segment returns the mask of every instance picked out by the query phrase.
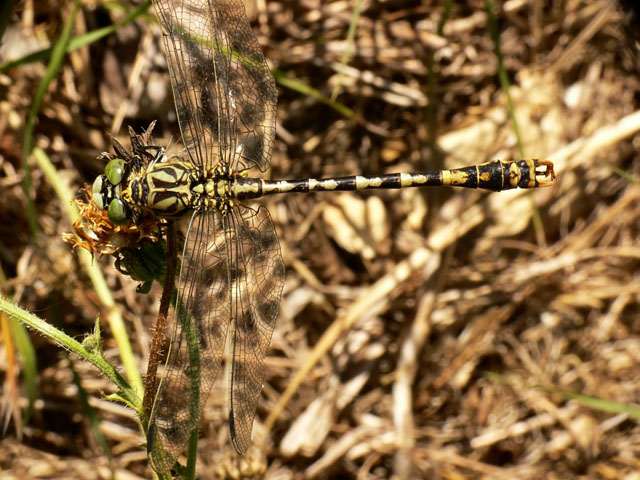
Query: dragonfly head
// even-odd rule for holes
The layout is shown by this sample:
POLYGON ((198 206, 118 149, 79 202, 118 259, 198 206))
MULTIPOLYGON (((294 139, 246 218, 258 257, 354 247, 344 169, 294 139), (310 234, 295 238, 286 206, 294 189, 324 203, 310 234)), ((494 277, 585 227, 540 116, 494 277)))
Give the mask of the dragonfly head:
POLYGON ((131 217, 132 212, 130 207, 122 198, 122 185, 127 173, 127 164, 122 158, 114 158, 110 160, 105 168, 105 173, 97 177, 93 183, 92 190, 92 194, 93 200, 100 209, 106 210, 109 218, 115 225, 120 225, 128 221, 131 217))

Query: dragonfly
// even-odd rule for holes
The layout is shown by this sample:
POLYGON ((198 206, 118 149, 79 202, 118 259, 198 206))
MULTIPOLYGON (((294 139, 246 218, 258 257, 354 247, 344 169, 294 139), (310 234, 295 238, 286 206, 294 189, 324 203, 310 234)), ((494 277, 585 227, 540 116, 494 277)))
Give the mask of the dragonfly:
POLYGON ((184 150, 170 156, 165 148, 145 142, 142 136, 131 133, 131 151, 115 143, 115 154, 105 154, 108 161, 103 174, 94 179, 91 198, 115 225, 147 221, 150 214, 159 221, 173 222, 183 219, 188 222, 175 289, 177 294, 172 313, 173 328, 166 363, 151 412, 146 442, 152 468, 159 473, 168 472, 184 452, 194 432, 213 384, 226 362, 229 366, 228 391, 230 441, 240 455, 251 445, 252 427, 265 376, 265 358, 276 323, 285 277, 285 267, 273 222, 265 206, 253 206, 247 201, 271 194, 442 186, 478 188, 494 191, 551 186, 557 180, 550 160, 493 161, 461 168, 428 172, 346 176, 337 178, 269 180, 250 175, 251 171, 265 172, 269 166, 275 138, 277 92, 275 82, 253 32, 241 0, 153 0, 162 29, 165 51, 184 150))

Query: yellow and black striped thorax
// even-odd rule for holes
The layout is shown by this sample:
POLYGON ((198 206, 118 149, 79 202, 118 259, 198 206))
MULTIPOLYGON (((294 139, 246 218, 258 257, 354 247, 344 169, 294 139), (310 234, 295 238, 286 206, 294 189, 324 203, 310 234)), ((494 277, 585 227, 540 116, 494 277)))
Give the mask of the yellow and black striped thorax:
POLYGON ((143 209, 148 209, 157 216, 165 218, 180 218, 188 211, 196 207, 201 203, 199 197, 192 189, 203 183, 205 177, 201 171, 194 167, 192 163, 178 160, 162 161, 151 164, 148 168, 132 176, 122 190, 122 198, 127 204, 143 209))
POLYGON ((203 169, 179 158, 166 158, 164 150, 160 149, 154 160, 146 165, 134 162, 126 162, 119 158, 112 158, 105 169, 105 174, 98 177, 93 186, 93 199, 100 208, 107 209, 109 217, 114 223, 122 223, 131 219, 135 220, 147 211, 161 218, 178 219, 204 209, 214 209, 225 215, 231 207, 236 192, 233 186, 235 182, 234 176, 221 166, 211 169, 203 169))

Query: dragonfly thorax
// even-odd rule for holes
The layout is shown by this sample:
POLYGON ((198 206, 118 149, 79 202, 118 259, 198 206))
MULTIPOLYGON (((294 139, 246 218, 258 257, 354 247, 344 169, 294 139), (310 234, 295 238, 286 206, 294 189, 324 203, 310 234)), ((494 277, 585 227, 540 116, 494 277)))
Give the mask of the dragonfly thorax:
POLYGON ((156 216, 173 219, 190 215, 194 211, 215 210, 224 215, 233 207, 236 196, 237 177, 226 168, 219 166, 212 169, 206 169, 194 166, 190 161, 184 161, 177 159, 169 159, 152 165, 142 176, 139 181, 122 193, 126 199, 130 189, 132 201, 137 189, 138 206, 152 210, 156 216))
POLYGON ((107 210, 110 220, 117 224, 121 224, 140 215, 143 211, 148 211, 160 218, 177 219, 190 215, 195 211, 206 210, 216 210, 224 216, 232 206, 237 195, 237 177, 224 168, 203 169, 177 157, 168 159, 164 154, 155 161, 137 170, 119 158, 112 159, 108 164, 104 174, 96 178, 93 185, 93 199, 99 208, 107 210))

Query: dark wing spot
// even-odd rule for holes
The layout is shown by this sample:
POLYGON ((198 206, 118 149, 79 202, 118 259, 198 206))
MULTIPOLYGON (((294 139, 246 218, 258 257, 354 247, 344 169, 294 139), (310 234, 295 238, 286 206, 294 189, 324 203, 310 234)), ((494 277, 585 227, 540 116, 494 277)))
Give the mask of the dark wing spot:
POLYGON ((214 265, 204 269, 201 275, 202 284, 209 288, 216 284, 226 284, 227 280, 226 275, 226 264, 223 262, 219 262, 214 265))
POLYGON ((229 290, 227 285, 225 285, 223 289, 222 287, 218 289, 215 296, 218 300, 222 299, 228 295, 229 290))
MULTIPOLYGON (((244 125, 251 129, 255 128, 255 124, 257 115, 258 115, 256 106, 255 104, 247 103, 249 104, 243 105, 243 109, 241 114, 243 121, 244 125)), ((239 95, 243 94, 240 90, 239 95)))
MULTIPOLYGON (((204 270, 203 273, 203 284, 209 289, 214 289, 215 298, 219 300, 225 297, 229 291, 229 281, 227 269, 227 264, 224 262, 220 262, 215 265, 204 270)), ((198 296, 202 298, 202 295, 198 296)), ((202 294, 205 295, 204 291, 202 294)))
POLYGON ((265 232, 261 235, 260 242, 259 244, 261 248, 266 249, 272 249, 278 242, 277 238, 274 232, 268 231, 270 232, 265 232))
POLYGON ((209 311, 207 307, 206 302, 200 301, 202 296, 198 296, 194 299, 190 308, 190 312, 194 320, 201 321, 205 319, 209 311))
POLYGON ((251 225, 250 223, 247 219, 245 222, 237 227, 237 234, 238 238, 242 239, 247 237, 250 234, 251 230, 251 225))
POLYGON ((261 249, 268 250, 272 248, 275 243, 277 243, 277 238, 275 234, 272 230, 262 231, 258 229, 248 229, 248 233, 250 238, 253 243, 261 249))
POLYGON ((267 300, 258 304, 258 311, 262 319, 270 324, 275 323, 276 318, 277 319, 279 307, 279 302, 274 300, 267 300))
POLYGON ((265 261, 267 258, 266 252, 260 251, 253 255, 253 261, 254 265, 262 265, 265 261))
MULTIPOLYGON (((262 80, 264 78, 260 78, 256 83, 258 97, 264 99, 273 97, 273 87, 270 82, 262 80)), ((258 77, 262 77, 265 74, 261 71, 258 71, 257 74, 258 77)))
POLYGON ((214 341, 221 336, 221 331, 219 321, 217 318, 213 318, 208 322, 203 322, 201 326, 202 330, 201 334, 199 336, 199 344, 201 350, 208 350, 208 339, 214 339, 214 341))
MULTIPOLYGON (((260 161, 262 158, 264 147, 264 140, 262 136, 258 135, 248 135, 245 140, 243 146, 243 157, 251 161, 260 161)), ((255 119, 255 114, 254 117, 250 117, 255 119)))
POLYGON ((229 39, 230 47, 233 53, 237 54, 242 57, 246 57, 249 52, 246 52, 245 45, 246 42, 244 32, 241 30, 234 30, 230 27, 228 27, 227 32, 229 39))
POLYGON ((240 317, 238 321, 238 328, 245 333, 249 334, 253 337, 257 329, 256 321, 252 312, 249 308, 248 310, 244 311, 240 317))
POLYGON ((220 120, 222 129, 224 129, 224 120, 219 118, 214 106, 215 103, 212 99, 210 88, 203 88, 201 91, 201 103, 200 107, 203 111, 201 118, 215 138, 219 134, 218 125, 218 120, 220 120))
POLYGON ((235 282, 236 281, 240 278, 244 277, 245 273, 244 269, 243 269, 237 264, 230 267, 229 272, 231 282, 235 282))
POLYGON ((180 430, 177 422, 173 422, 173 424, 169 426, 169 427, 165 429, 165 435, 166 435, 171 438, 178 437, 179 433, 180 435, 180 430))
MULTIPOLYGON (((200 360, 200 366, 204 376, 206 373, 216 370, 219 364, 220 363, 216 361, 216 357, 212 355, 208 355, 203 351, 200 360)), ((213 378, 210 378, 210 382, 214 380, 213 378)))
POLYGON ((286 273, 284 263, 281 261, 279 261, 275 263, 272 274, 276 278, 284 278, 286 273))

